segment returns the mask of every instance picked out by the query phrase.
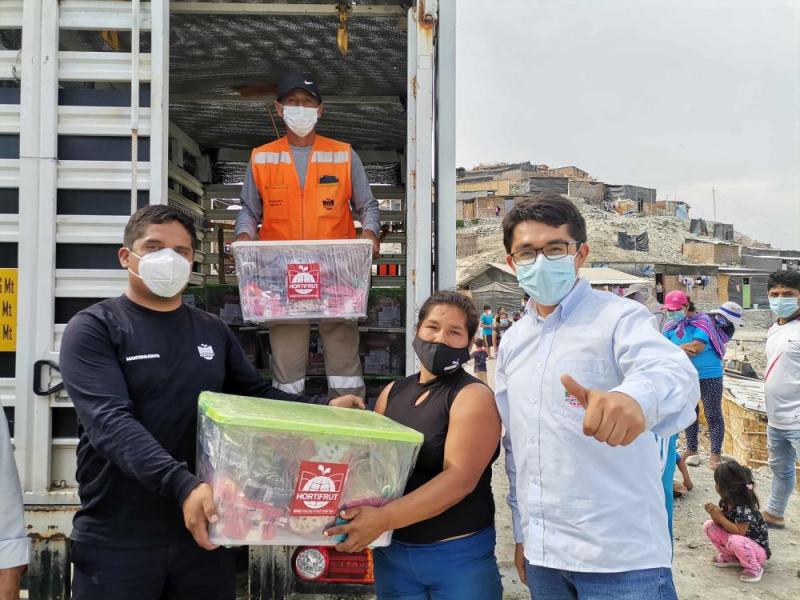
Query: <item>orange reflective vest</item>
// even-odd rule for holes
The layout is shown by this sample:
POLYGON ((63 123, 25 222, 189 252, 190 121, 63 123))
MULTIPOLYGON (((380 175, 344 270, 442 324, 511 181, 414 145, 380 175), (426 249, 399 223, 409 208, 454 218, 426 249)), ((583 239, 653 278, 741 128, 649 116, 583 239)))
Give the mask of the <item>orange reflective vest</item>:
POLYGON ((261 240, 279 241, 292 240, 354 239, 356 235, 350 204, 351 194, 351 149, 349 144, 317 135, 309 155, 304 188, 300 188, 299 179, 287 138, 283 137, 275 141, 253 149, 251 156, 251 167, 254 181, 262 201, 263 215, 259 236, 261 240))

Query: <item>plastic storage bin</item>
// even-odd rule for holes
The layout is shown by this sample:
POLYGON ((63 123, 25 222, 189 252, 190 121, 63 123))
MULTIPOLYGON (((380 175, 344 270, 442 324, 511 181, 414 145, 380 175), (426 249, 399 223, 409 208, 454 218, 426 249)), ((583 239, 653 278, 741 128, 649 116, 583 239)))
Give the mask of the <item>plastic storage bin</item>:
POLYGON ((236 242, 232 245, 239 285, 243 320, 251 322, 306 320, 314 321, 325 320, 358 319, 366 317, 372 261, 372 241, 360 240, 340 240, 273 242, 236 242))
MULTIPOLYGON (((198 475, 212 485, 219 521, 210 527, 210 539, 218 545, 335 545, 334 541, 321 535, 332 525, 339 510, 365 505, 380 506, 402 495, 423 439, 422 434, 373 412, 204 392, 199 398, 198 475)), ((372 546, 385 546, 391 542, 391 532, 386 532, 373 542, 372 546)))

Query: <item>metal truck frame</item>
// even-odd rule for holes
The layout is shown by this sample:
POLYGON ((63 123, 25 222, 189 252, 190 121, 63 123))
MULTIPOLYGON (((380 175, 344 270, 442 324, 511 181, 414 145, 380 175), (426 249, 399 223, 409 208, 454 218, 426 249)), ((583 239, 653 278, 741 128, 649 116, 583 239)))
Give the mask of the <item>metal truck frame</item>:
MULTIPOLYGON (((16 269, 17 314, 7 330, 9 352, 0 353, 0 400, 13 424, 13 442, 26 504, 26 516, 35 551, 26 580, 30 598, 66 598, 69 585, 68 541, 72 515, 79 502, 74 480, 75 463, 74 410, 61 388, 57 366, 60 341, 67 315, 83 302, 120 295, 127 281, 123 269, 94 264, 91 249, 119 245, 128 215, 141 204, 173 204, 191 212, 202 223, 208 223, 213 207, 204 199, 207 185, 183 168, 185 155, 193 155, 199 173, 208 173, 209 159, 200 146, 170 121, 170 22, 187 15, 290 17, 294 15, 337 17, 337 1, 321 0, 313 4, 281 3, 107 0, 0 0, 0 35, 0 70, 0 267, 16 269), (69 158, 62 141, 113 140, 122 138, 131 153, 124 157, 69 158), (130 90, 126 102, 93 107, 67 100, 65 90, 77 89, 94 86, 130 90), (63 209, 66 198, 103 192, 125 208, 100 214, 63 209), (86 50, 78 42, 88 32, 108 32, 112 47, 115 35, 130 35, 130 52, 86 50), (198 198, 194 204, 179 193, 186 188, 198 198), (140 34, 149 32, 149 45, 141 51, 140 34)), ((411 374, 417 365, 411 346, 417 309, 434 288, 455 287, 455 0, 374 0, 351 5, 348 18, 398 18, 407 32, 406 142, 402 159, 405 207, 406 371, 411 374)), ((273 555, 251 555, 251 597, 281 597, 286 588, 273 555)), ((222 249, 207 231, 197 256, 203 262, 222 249)), ((212 269, 202 268, 191 277, 197 285, 214 276, 212 269)))

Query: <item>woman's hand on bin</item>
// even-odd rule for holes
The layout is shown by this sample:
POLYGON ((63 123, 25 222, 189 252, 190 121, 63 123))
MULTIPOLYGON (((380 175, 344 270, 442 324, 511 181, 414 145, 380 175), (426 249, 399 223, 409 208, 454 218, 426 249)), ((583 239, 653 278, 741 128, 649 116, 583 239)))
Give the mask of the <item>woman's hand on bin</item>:
POLYGON ((212 487, 206 483, 202 483, 191 491, 185 500, 182 507, 185 525, 198 545, 207 550, 213 550, 219 547, 210 541, 208 530, 209 523, 216 523, 218 519, 213 497, 212 487))
POLYGON ((336 545, 336 549, 341 552, 353 553, 362 551, 382 534, 391 528, 385 513, 381 508, 364 506, 340 512, 340 516, 350 522, 343 525, 337 525, 328 529, 323 533, 327 538, 343 534, 347 535, 346 540, 336 545))
POLYGON ((366 406, 363 399, 357 396, 350 394, 331 399, 328 406, 330 406, 345 408, 366 409, 366 406))

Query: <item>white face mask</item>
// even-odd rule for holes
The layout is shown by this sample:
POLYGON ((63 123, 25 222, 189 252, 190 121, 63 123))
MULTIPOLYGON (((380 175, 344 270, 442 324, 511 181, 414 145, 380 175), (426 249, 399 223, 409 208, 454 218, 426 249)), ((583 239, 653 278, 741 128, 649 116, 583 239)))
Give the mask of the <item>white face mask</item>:
POLYGON ((291 131, 300 137, 304 137, 308 135, 313 131, 318 119, 318 109, 314 108, 298 106, 283 106, 283 118, 286 125, 291 131))
POLYGON ((192 266, 190 262, 170 248, 166 248, 161 250, 140 256, 130 251, 130 254, 139 258, 139 273, 135 273, 128 267, 128 271, 141 279, 149 290, 156 295, 165 298, 172 298, 181 293, 188 283, 192 266))

